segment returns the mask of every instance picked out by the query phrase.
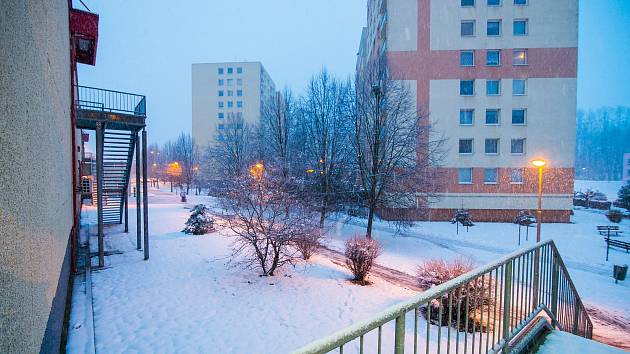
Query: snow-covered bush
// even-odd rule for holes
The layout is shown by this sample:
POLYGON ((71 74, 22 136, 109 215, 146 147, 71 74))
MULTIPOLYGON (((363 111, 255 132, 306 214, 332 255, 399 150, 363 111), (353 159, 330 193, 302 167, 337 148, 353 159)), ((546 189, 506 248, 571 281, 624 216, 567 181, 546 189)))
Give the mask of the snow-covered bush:
POLYGON ((202 235, 214 230, 214 222, 213 218, 209 214, 209 209, 203 204, 198 204, 192 208, 190 217, 186 222, 183 232, 189 234, 198 235, 202 235))
POLYGON ((314 230, 304 230, 302 234, 297 236, 294 242, 294 244, 304 260, 308 260, 322 245, 322 241, 324 240, 324 235, 319 228, 314 230))
POLYGON ((465 209, 461 209, 457 210, 454 216, 451 220, 451 223, 456 224, 457 230, 457 234, 458 232, 458 225, 461 224, 461 225, 466 227, 467 231, 469 227, 474 226, 474 224, 472 221, 469 210, 465 209))
POLYGON ((368 274, 372 267, 376 258, 381 254, 382 250, 381 246, 376 240, 362 236, 357 236, 346 241, 345 248, 346 264, 354 276, 355 281, 364 283, 368 274))
POLYGON ((536 220, 537 221, 535 216, 531 214, 529 210, 520 210, 516 218, 514 219, 514 223, 519 225, 522 226, 528 226, 531 224, 536 223, 536 220))
POLYGON ((614 223, 619 223, 622 221, 623 217, 623 213, 621 209, 617 208, 611 208, 608 212, 607 210, 606 216, 608 220, 614 223))
POLYGON ((622 207, 630 211, 630 183, 625 184, 627 185, 622 186, 618 192, 618 200, 621 206, 622 207))
MULTIPOLYGON (((473 322, 477 331, 488 331, 488 318, 481 322, 480 314, 482 308, 485 312, 488 306, 492 306, 492 289, 489 285, 489 276, 482 281, 480 277, 463 285, 449 293, 444 294, 440 298, 432 300, 429 306, 431 307, 430 318, 431 323, 442 326, 446 325, 457 326, 457 309, 459 309, 459 329, 472 332, 473 322), (449 324, 448 305, 452 306, 451 322, 449 324), (465 326, 468 313, 468 328, 465 326), (442 316, 440 319, 440 305, 442 309, 442 316), (468 312, 465 310, 468 303, 468 312)), ((441 284, 468 272, 474 268, 471 260, 457 259, 451 262, 446 262, 440 259, 433 259, 423 262, 417 269, 417 278, 419 286, 427 289, 441 284)), ((426 319, 428 308, 424 307, 420 310, 426 319)))

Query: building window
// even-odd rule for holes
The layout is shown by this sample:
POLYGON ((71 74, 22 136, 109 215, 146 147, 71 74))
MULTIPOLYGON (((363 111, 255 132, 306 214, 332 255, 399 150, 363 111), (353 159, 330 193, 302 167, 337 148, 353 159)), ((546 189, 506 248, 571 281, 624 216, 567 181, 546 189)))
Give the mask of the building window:
POLYGON ((485 139, 485 154, 491 155, 495 155, 499 154, 499 139, 491 138, 493 139, 485 139))
POLYGON ((524 109, 512 109, 512 124, 515 125, 525 125, 526 123, 526 110, 524 109))
POLYGON ((459 154, 472 154, 473 152, 473 139, 459 139, 459 154))
POLYGON ((228 75, 229 74, 232 74, 233 72, 233 68, 229 67, 227 70, 228 75))
POLYGON ((242 74, 243 70, 242 67, 237 67, 237 74, 242 74))
POLYGON ((466 21, 461 21, 461 26, 460 30, 462 38, 463 37, 470 37, 475 35, 475 21, 473 20, 464 20, 466 21))
POLYGON ((218 74, 220 75, 224 74, 224 69, 222 68, 218 68, 218 74))
POLYGON ((510 182, 513 184, 522 184, 523 182, 523 170, 521 169, 511 169, 510 172, 510 182))
POLYGON ((228 112, 227 114, 227 118, 229 119, 233 119, 234 117, 234 113, 232 112, 228 112))
POLYGON ((484 171, 484 184, 496 184, 498 180, 498 169, 496 168, 485 168, 484 171))
POLYGON ((474 80, 460 80, 460 95, 463 96, 473 96, 474 94, 474 80))
POLYGON ((242 79, 237 79, 237 84, 238 86, 242 86, 243 82, 242 79))
POLYGON ((528 64, 527 59, 527 50, 525 49, 514 49, 513 52, 513 65, 526 65, 528 64))
POLYGON ((224 95, 224 91, 223 90, 219 90, 218 92, 218 96, 221 97, 225 96, 224 95))
POLYGON ((224 80, 222 79, 218 79, 218 86, 223 86, 224 84, 224 80))
POLYGON ((224 106, 224 102, 222 101, 218 101, 218 106, 219 108, 223 108, 224 106))
POLYGON ((474 110, 472 109, 463 109, 461 110, 460 111, 460 125, 473 125, 474 117, 474 110))
POLYGON ((233 91, 232 90, 228 90, 227 92, 227 96, 229 97, 233 96, 233 91))
POLYGON ((501 20, 488 20, 487 23, 487 36, 500 36, 501 34, 501 20))
POLYGON ((524 79, 513 79, 512 83, 513 88, 512 86, 513 95, 525 95, 526 93, 526 80, 524 79))
POLYGON ((472 184, 473 180, 472 175, 472 168, 459 168, 458 171, 458 183, 461 184, 472 184))
POLYGON ((223 125, 225 124, 218 124, 218 128, 219 130, 223 130, 225 126, 223 125))
POLYGON ((218 118, 221 119, 225 118, 224 117, 224 113, 223 112, 219 112, 218 114, 218 118))
POLYGON ((237 101, 237 108, 242 108, 243 106, 243 102, 241 101, 237 101))
POLYGON ((521 20, 514 20, 513 23, 513 35, 516 36, 524 36, 528 34, 528 20, 524 19, 519 19, 521 20))
POLYGON ((228 86, 232 86, 233 84, 233 79, 227 79, 227 84, 228 86))
POLYGON ((525 152, 525 139, 521 138, 517 138, 519 139, 511 139, 511 154, 524 154, 525 152))
POLYGON ((237 90, 237 96, 240 97, 243 95, 243 91, 241 90, 237 90))
POLYGON ((227 104, 228 108, 232 108, 233 106, 233 101, 227 101, 227 104))
POLYGON ((500 93, 500 80, 486 80, 486 94, 490 96, 497 95, 501 94, 500 93))
POLYGON ((488 125, 498 125, 500 121, 500 110, 498 109, 487 109, 486 111, 485 120, 485 124, 488 125))
POLYGON ((487 5, 490 6, 500 6, 501 4, 501 0, 487 0, 487 5))
POLYGON ((486 53, 486 65, 489 66, 500 66, 501 62, 500 57, 500 50, 487 50, 486 53))
POLYGON ((514 0, 514 5, 527 5, 527 0, 514 0))
POLYGON ((460 3, 462 7, 468 7, 476 5, 474 0, 460 0, 460 3))
POLYGON ((460 51, 460 66, 465 67, 470 67, 474 66, 474 52, 475 51, 471 50, 460 51))
POLYGON ((237 112, 236 115, 237 119, 242 119, 243 115, 242 112, 237 112))

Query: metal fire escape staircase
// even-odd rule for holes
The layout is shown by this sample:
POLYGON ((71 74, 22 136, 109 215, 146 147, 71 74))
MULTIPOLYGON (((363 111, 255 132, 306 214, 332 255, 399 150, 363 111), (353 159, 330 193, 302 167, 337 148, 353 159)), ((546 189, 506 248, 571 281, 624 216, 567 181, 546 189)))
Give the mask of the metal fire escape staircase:
POLYGON ((126 233, 128 230, 128 190, 135 151, 136 171, 137 249, 142 249, 141 233, 144 226, 144 257, 148 260, 148 230, 146 160, 146 98, 142 95, 83 86, 75 85, 75 124, 77 129, 92 130, 96 131, 96 167, 93 190, 93 205, 97 205, 98 225, 98 243, 99 266, 104 267, 104 256, 103 225, 122 224, 124 219, 126 233), (141 196, 143 201, 143 207, 141 208, 141 196), (141 172, 140 163, 144 166, 141 172))

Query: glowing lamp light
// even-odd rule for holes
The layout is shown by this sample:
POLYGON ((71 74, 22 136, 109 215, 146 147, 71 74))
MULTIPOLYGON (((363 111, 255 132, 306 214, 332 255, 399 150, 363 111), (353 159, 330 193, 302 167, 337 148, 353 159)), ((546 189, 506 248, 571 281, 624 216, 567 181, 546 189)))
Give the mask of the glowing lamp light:
POLYGON ((313 173, 316 171, 313 169, 307 169, 306 172, 309 173, 313 173))
POLYGON ((541 159, 537 159, 532 161, 532 164, 537 167, 542 167, 546 165, 546 161, 541 159))

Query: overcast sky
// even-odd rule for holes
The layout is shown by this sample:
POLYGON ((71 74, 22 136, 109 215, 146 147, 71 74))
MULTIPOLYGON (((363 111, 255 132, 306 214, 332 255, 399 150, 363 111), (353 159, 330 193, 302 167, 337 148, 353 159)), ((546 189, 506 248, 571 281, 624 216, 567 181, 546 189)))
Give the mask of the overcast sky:
MULTIPOLYGON (((96 66, 79 65, 79 82, 84 85, 143 94, 147 96, 147 120, 150 139, 161 143, 176 136, 180 131, 191 131, 191 63, 250 60, 262 62, 278 87, 288 86, 298 92, 305 86, 310 76, 325 66, 335 75, 346 77, 353 74, 361 29, 366 23, 366 0, 319 0, 315 1, 293 0, 200 0, 182 2, 147 0, 84 0, 85 4, 100 16, 98 49, 96 66)), ((605 105, 630 105, 630 0, 580 0, 579 66, 578 71, 578 107, 589 108, 605 105)), ((75 8, 83 7, 75 0, 75 8)))

